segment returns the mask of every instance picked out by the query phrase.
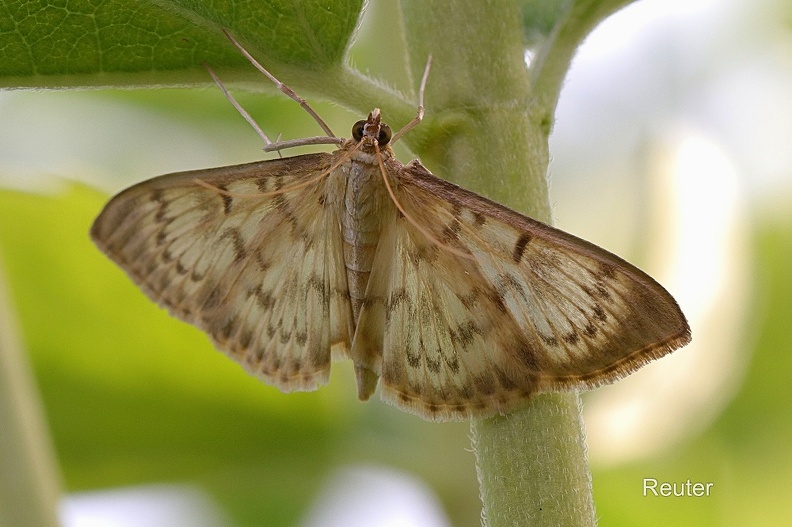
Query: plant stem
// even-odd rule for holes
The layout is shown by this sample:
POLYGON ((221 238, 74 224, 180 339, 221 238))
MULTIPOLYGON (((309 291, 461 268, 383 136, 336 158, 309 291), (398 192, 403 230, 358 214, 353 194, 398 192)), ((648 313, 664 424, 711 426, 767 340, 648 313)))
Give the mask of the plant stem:
MULTIPOLYGON (((523 10, 531 2, 481 2, 477 0, 400 0, 413 72, 417 78, 428 54, 432 53, 434 65, 426 96, 428 121, 434 118, 438 124, 452 123, 451 131, 439 134, 429 126, 433 141, 414 135, 413 147, 431 171, 547 223, 551 219, 547 192, 548 138, 563 79, 579 43, 600 20, 623 5, 628 0, 571 0, 558 9, 558 18, 536 54, 530 72, 524 61, 523 10)), ((534 525, 588 526, 596 524, 589 469, 587 465, 580 401, 577 393, 536 395, 526 406, 507 415, 471 422, 471 427, 483 506, 483 522, 492 527, 534 525)))
POLYGON ((471 424, 472 438, 476 456, 485 525, 494 526, 582 526, 595 525, 595 513, 591 490, 591 480, 586 460, 579 396, 575 393, 535 395, 526 406, 507 415, 481 420, 473 420, 471 424))
POLYGON ((54 527, 58 525, 57 508, 60 495, 58 469, 45 420, 33 377, 18 338, 2 270, 0 267, 0 525, 10 525, 22 527, 54 527))
POLYGON ((535 122, 528 71, 525 64, 520 9, 515 2, 482 2, 474 0, 401 0, 413 77, 419 78, 427 57, 432 54, 433 62, 426 93, 426 128, 422 131, 418 127, 405 138, 428 167, 436 174, 516 209, 545 220, 550 217, 545 176, 548 159, 546 135, 535 122), (414 132, 431 132, 431 138, 414 132))

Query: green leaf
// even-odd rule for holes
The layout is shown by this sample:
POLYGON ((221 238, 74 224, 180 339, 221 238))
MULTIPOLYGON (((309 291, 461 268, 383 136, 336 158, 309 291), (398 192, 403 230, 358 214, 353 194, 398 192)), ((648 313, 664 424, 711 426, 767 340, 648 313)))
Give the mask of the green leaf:
POLYGON ((220 68, 244 66, 247 62, 222 34, 221 29, 227 29, 270 66, 280 64, 320 70, 333 68, 341 64, 362 9, 363 0, 329 0, 321 2, 300 2, 281 0, 214 3, 201 0, 149 2, 67 0, 56 3, 41 0, 7 2, 0 9, 0 87, 31 87, 137 85, 206 81, 206 74, 201 67, 204 62, 220 68))

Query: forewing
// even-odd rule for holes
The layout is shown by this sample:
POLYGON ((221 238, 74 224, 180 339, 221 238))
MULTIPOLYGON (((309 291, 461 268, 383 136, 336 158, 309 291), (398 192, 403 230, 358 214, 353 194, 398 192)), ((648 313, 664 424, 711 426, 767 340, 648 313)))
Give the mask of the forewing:
POLYGON ((247 370, 284 391, 311 390, 328 381, 332 344, 339 344, 347 350, 353 332, 336 202, 339 198, 338 179, 332 175, 297 190, 266 196, 262 194, 302 183, 331 168, 332 154, 314 154, 244 165, 161 176, 125 190, 110 201, 95 222, 91 232, 94 242, 136 282, 151 299, 168 309, 171 314, 206 331, 218 348, 243 365, 247 370), (215 188, 196 184, 197 179, 215 188))
POLYGON ((642 271, 596 246, 524 216, 431 175, 426 169, 414 162, 398 172, 396 194, 406 212, 444 246, 429 239, 402 216, 395 217, 383 233, 351 355, 381 375, 382 398, 428 419, 442 420, 505 412, 538 391, 590 388, 619 378, 687 343, 691 337, 684 316, 669 293, 642 271), (464 252, 469 259, 453 253, 448 247, 464 252), (376 351, 377 341, 383 344, 381 356, 376 351))

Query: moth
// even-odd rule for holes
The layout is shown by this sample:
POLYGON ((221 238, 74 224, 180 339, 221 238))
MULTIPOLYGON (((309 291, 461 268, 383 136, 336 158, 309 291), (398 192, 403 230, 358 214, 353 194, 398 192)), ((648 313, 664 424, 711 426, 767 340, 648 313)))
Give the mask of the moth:
MULTIPOLYGON (((417 118, 393 136, 377 108, 352 127, 351 139, 338 139, 310 109, 328 137, 269 143, 265 150, 277 150, 296 144, 332 143, 336 150, 232 166, 164 175, 135 185, 112 198, 92 225, 91 235, 97 246, 122 268, 149 297, 177 317, 205 331, 216 346, 257 377, 283 391, 312 390, 328 382, 332 358, 347 358, 354 363, 359 399, 368 400, 378 386, 382 400, 428 420, 453 420, 507 413, 539 392, 588 389, 614 381, 690 341, 689 325, 673 297, 647 274, 607 251, 432 175, 417 159, 405 165, 395 159, 391 145, 422 118, 424 75, 417 118)), ((271 76, 237 44, 253 63, 296 100, 305 102, 271 76)))

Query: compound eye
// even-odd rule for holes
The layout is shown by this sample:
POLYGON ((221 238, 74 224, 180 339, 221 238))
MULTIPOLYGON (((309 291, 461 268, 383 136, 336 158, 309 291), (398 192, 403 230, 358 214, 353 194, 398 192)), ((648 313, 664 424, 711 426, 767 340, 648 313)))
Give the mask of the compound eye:
POLYGON ((383 146, 389 143, 391 139, 391 131, 388 125, 381 123, 379 133, 377 139, 379 146, 383 146))
POLYGON ((352 135, 355 140, 359 141, 363 138, 364 128, 366 121, 362 120, 355 123, 352 128, 352 135))

